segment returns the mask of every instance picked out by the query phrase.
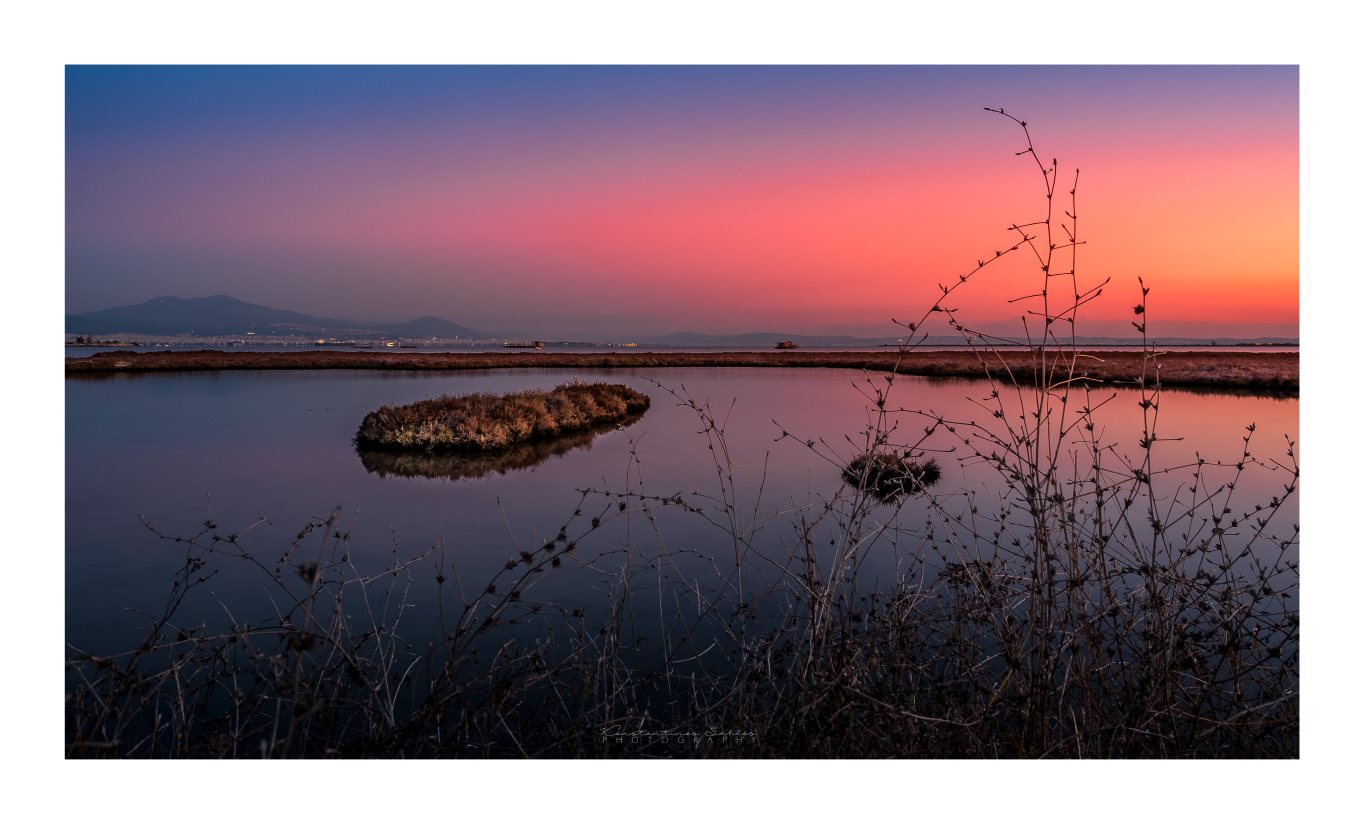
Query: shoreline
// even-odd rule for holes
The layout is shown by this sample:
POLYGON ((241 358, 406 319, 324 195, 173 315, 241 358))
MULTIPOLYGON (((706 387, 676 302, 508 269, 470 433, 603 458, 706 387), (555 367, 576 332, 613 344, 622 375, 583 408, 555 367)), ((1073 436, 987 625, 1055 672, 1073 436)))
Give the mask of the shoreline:
MULTIPOLYGON (((1028 351, 966 352, 814 352, 810 351, 579 353, 542 352, 496 353, 400 353, 355 351, 235 352, 203 350, 147 352, 107 351, 88 357, 66 358, 66 376, 237 370, 320 370, 331 369, 449 371, 514 368, 613 369, 691 367, 728 367, 843 368, 876 371, 894 371, 903 375, 943 378, 987 379, 990 369, 1004 380, 1009 369, 1021 382, 1032 382, 1039 361, 1028 351)), ((1242 390, 1281 394, 1299 393, 1299 352, 1197 352, 1164 352, 1157 355, 1162 386, 1242 390)), ((1145 368, 1143 351, 1104 351, 1097 354, 1079 353, 1078 373, 1109 384, 1136 385, 1145 368)), ((1050 368, 1058 361, 1066 371, 1068 356, 1050 350, 1050 368)))

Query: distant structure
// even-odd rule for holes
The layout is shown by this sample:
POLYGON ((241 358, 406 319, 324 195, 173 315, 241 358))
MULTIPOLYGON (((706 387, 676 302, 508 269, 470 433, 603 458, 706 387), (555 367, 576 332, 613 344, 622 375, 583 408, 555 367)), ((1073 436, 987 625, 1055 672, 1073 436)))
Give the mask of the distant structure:
POLYGON ((508 341, 503 343, 503 348, 528 349, 542 349, 546 347, 547 341, 537 340, 530 342, 510 342, 508 341))
POLYGON ((799 347, 798 343, 792 340, 784 340, 776 343, 775 348, 779 350, 786 350, 795 349, 799 347))

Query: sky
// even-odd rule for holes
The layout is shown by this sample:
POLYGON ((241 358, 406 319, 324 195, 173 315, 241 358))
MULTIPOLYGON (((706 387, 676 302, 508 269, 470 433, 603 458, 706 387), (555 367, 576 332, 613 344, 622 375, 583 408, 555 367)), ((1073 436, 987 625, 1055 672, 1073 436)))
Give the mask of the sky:
MULTIPOLYGON (((1058 202, 1066 209, 1076 167, 1080 283, 1110 282, 1081 315, 1082 334, 1128 336, 1140 275, 1149 286, 1149 331, 1166 336, 1297 336, 1299 323, 1298 70, 1293 66, 650 66, 317 66, 68 66, 66 70, 66 310, 76 313, 170 296, 219 295, 330 317, 385 322, 432 314, 490 332, 511 328, 558 338, 761 331, 896 336, 892 319, 915 320, 948 284, 1015 240, 1007 226, 1044 219, 1045 185, 1017 124, 983 109, 1001 106, 1027 121, 1039 155, 1059 162, 1058 202)), ((1035 260, 1018 254, 986 269, 950 300, 966 325, 1012 333, 1044 280, 1035 260)))

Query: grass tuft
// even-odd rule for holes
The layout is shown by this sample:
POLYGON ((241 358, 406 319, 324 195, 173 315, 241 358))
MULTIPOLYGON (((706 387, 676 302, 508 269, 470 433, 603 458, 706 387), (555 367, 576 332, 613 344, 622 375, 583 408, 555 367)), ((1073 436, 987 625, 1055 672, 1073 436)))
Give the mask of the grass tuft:
POLYGON ((535 390, 499 395, 481 393, 458 396, 446 396, 398 406, 384 406, 366 415, 358 430, 355 443, 361 447, 434 451, 501 451, 533 441, 546 440, 608 424, 618 423, 649 409, 650 397, 620 384, 572 382, 549 391, 535 390))
POLYGON ((940 467, 934 458, 919 462, 895 453, 882 451, 862 454, 851 461, 842 471, 842 478, 847 485, 865 491, 882 502, 891 502, 908 495, 921 492, 937 482, 941 476, 940 467))

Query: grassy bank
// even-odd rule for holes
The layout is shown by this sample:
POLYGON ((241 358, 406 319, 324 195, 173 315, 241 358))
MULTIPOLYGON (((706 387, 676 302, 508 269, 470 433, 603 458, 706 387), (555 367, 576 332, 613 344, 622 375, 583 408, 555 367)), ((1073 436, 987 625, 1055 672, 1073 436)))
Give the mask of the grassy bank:
POLYGON ((623 385, 599 383, 569 383, 551 391, 531 390, 503 395, 481 394, 442 397, 398 406, 384 406, 364 416, 355 440, 360 447, 428 450, 501 451, 533 441, 582 432, 598 426, 617 423, 648 409, 650 398, 623 385))
MULTIPOLYGON (((1066 373, 1071 359, 1066 354, 1049 349, 1043 362, 1029 351, 953 352, 826 352, 782 351, 750 352, 532 353, 388 353, 352 351, 235 352, 203 351, 130 353, 110 352, 66 360, 67 375, 133 372, 302 369, 469 370, 528 367, 613 369, 626 368, 724 367, 851 368, 932 377, 1013 379, 1024 384, 1035 384, 1056 373, 1066 373)), ((1162 353, 1157 358, 1161 385, 1297 393, 1299 382, 1299 356, 1297 352, 1250 353, 1205 351, 1162 353)), ((1080 355, 1075 372, 1100 381, 1135 384, 1147 370, 1143 351, 1119 351, 1080 355)))

